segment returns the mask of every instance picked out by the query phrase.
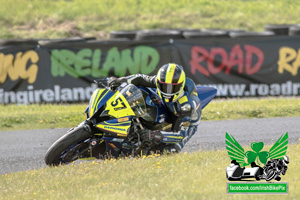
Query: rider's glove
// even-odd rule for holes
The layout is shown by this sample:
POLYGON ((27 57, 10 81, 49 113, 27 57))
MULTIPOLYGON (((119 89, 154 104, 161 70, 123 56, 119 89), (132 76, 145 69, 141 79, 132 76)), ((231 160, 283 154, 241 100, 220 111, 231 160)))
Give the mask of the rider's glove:
POLYGON ((151 131, 150 136, 150 140, 154 141, 153 142, 153 143, 158 144, 163 140, 163 135, 160 131, 156 130, 155 131, 151 131))
POLYGON ((117 78, 115 77, 111 77, 107 78, 107 86, 110 87, 111 87, 117 84, 117 78))

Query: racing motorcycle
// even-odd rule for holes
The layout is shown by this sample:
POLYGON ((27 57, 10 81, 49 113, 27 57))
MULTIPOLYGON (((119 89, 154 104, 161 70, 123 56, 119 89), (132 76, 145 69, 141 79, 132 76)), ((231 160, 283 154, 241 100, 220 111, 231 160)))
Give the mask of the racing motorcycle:
MULTIPOLYGON (((104 84, 106 80, 98 80, 97 83, 102 86, 95 90, 90 99, 89 104, 85 111, 87 119, 74 128, 72 128, 49 148, 45 156, 45 161, 47 165, 54 166, 62 164, 67 164, 78 159, 94 158, 98 159, 117 158, 121 156, 127 156, 148 155, 153 152, 163 154, 164 150, 174 144, 180 142, 184 137, 170 134, 164 135, 159 131, 167 131, 171 129, 172 124, 167 122, 170 114, 158 95, 155 89, 142 87, 138 87, 132 84, 123 84, 116 88, 108 87, 104 84), (147 146, 143 142, 142 137, 139 133, 144 129, 152 130, 149 136, 147 146)), ((215 88, 206 86, 197 86, 197 91, 201 104, 202 109, 213 99, 217 91, 215 88)), ((182 126, 189 126, 187 120, 182 126)))
POLYGON ((289 157, 285 155, 282 159, 273 159, 269 160, 265 166, 263 168, 263 173, 261 176, 261 178, 267 180, 265 181, 270 181, 273 179, 280 181, 281 179, 281 174, 284 175, 286 174, 288 168, 287 166, 289 163, 289 157))

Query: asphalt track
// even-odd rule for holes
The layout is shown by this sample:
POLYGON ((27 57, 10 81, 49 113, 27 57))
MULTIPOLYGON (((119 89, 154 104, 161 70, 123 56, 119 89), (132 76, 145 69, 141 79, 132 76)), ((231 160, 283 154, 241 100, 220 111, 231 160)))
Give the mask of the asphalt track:
MULTIPOLYGON (((225 149, 225 133, 227 132, 234 136, 237 141, 242 145, 250 146, 251 142, 264 142, 265 145, 273 145, 279 138, 279 137, 287 132, 289 133, 289 144, 299 143, 300 133, 300 117, 288 117, 284 118, 252 119, 215 121, 202 121, 198 128, 197 132, 184 148, 183 151, 194 152, 192 151, 207 150, 225 149)), ((39 169, 37 168, 47 167, 44 162, 44 156, 47 150, 51 145, 54 142, 69 129, 43 129, 41 130, 29 130, 7 131, 0 132, 0 174, 4 174, 26 170, 39 169)))

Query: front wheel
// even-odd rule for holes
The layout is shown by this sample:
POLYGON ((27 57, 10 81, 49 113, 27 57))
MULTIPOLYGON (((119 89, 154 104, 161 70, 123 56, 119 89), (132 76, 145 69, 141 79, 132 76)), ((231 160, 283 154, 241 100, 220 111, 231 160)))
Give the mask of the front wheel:
POLYGON ((84 124, 80 126, 75 128, 64 135, 60 138, 50 147, 46 153, 45 158, 45 163, 48 165, 52 166, 56 166, 60 164, 66 164, 78 159, 78 154, 82 149, 86 149, 87 145, 87 144, 83 142, 87 139, 91 137, 90 133, 84 128, 84 124))
POLYGON ((269 170, 266 177, 266 181, 269 181, 275 178, 276 174, 277 173, 273 170, 269 170))

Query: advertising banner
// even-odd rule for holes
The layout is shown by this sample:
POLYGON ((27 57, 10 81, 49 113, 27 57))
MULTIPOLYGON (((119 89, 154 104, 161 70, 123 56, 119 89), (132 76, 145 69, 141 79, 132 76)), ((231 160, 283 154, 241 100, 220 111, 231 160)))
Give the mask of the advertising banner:
POLYGON ((178 40, 144 41, 124 41, 120 40, 102 41, 93 40, 89 41, 50 43, 42 45, 0 46, 0 104, 16 103, 21 104, 35 103, 76 102, 87 101, 97 85, 92 80, 113 76, 120 77, 140 73, 150 75, 155 75, 158 69, 164 64, 174 62, 183 66, 187 76, 193 79, 196 84, 213 86, 218 89, 217 96, 224 97, 275 96, 294 96, 300 93, 300 82, 298 71, 300 64, 300 37, 284 36, 263 37, 237 38, 215 38, 191 40, 178 40))

